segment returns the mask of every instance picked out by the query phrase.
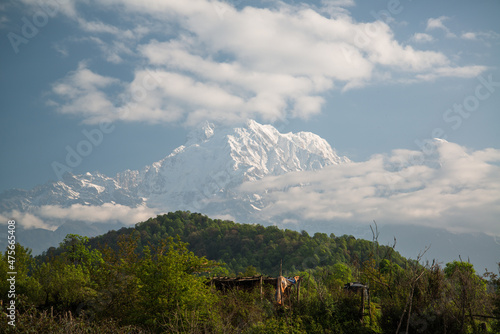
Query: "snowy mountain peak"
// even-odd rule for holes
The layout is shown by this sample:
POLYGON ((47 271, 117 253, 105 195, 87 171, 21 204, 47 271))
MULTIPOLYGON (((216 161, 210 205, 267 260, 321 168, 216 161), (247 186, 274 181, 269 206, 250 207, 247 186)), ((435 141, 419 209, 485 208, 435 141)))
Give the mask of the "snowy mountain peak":
POLYGON ((328 165, 350 162, 346 157, 339 157, 326 141, 317 135, 306 132, 282 134, 271 125, 263 125, 251 120, 241 127, 232 128, 206 123, 189 134, 186 144, 179 147, 165 158, 146 167, 139 171, 127 171, 117 176, 118 185, 141 198, 145 198, 148 206, 172 210, 185 209, 189 210, 206 211, 202 203, 207 203, 207 199, 214 197, 222 202, 235 198, 239 186, 246 181, 255 181, 269 175, 281 175, 289 172, 320 169, 328 165))
POLYGON ((127 173, 134 179, 129 181, 126 175, 120 173, 120 185, 136 185, 133 188, 140 197, 147 198, 147 204, 156 207, 163 207, 167 205, 169 209, 192 209, 195 204, 214 196, 226 201, 243 182, 258 180, 269 175, 281 175, 289 172, 320 169, 328 165, 350 162, 348 158, 338 156, 325 140, 314 134, 306 132, 282 134, 271 125, 263 125, 251 120, 242 127, 231 128, 225 127, 216 127, 210 123, 206 123, 198 129, 191 132, 185 145, 180 146, 164 159, 144 168, 136 174, 127 173))
POLYGON ((232 158, 237 162, 251 165, 256 167, 261 166, 264 174, 270 174, 277 175, 292 171, 307 170, 315 170, 331 164, 336 164, 350 161, 345 157, 339 157, 327 142, 319 136, 309 132, 300 132, 296 134, 290 133, 282 134, 277 129, 270 125, 262 125, 252 120, 247 122, 247 128, 236 128, 232 134, 228 136, 228 141, 232 150, 232 158))
POLYGON ((220 214, 229 213, 234 216, 236 211, 244 221, 265 204, 261 202, 262 194, 241 194, 239 188, 244 182, 259 180, 267 176, 275 176, 297 171, 306 171, 317 170, 329 165, 349 162, 348 158, 338 156, 326 141, 317 135, 307 132, 281 134, 273 125, 263 125, 251 120, 240 127, 232 128, 217 126, 207 122, 189 134, 186 144, 179 147, 163 159, 136 171, 126 170, 112 178, 96 172, 79 175, 65 174, 62 181, 48 183, 28 191, 7 194, 0 198, 0 211, 7 212, 11 210, 30 212, 47 205, 69 208, 74 205, 95 206, 107 204, 135 207, 144 204, 151 208, 162 211, 188 210, 207 213, 220 214))
POLYGON ((200 127, 193 130, 188 134, 186 146, 192 145, 193 144, 200 143, 209 139, 214 133, 215 126, 214 124, 207 121, 205 121, 200 127))

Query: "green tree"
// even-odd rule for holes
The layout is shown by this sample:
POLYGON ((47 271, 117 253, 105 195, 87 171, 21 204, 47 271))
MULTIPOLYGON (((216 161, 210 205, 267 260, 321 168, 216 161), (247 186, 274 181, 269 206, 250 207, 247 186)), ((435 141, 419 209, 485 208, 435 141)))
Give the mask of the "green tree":
POLYGON ((68 234, 60 245, 60 249, 63 252, 51 259, 44 262, 34 270, 33 278, 37 280, 43 289, 45 307, 54 306, 61 311, 66 310, 79 310, 86 304, 96 299, 98 295, 98 290, 103 274, 103 269, 104 261, 100 252, 95 249, 91 249, 88 243, 89 239, 75 234, 68 234))
POLYGON ((44 263, 35 271, 34 276, 42 286, 45 296, 45 306, 55 306, 60 310, 76 310, 80 304, 84 303, 97 297, 97 292, 95 288, 95 284, 92 280, 90 274, 80 265, 66 264, 59 260, 49 263, 44 263))
MULTIPOLYGON (((495 292, 492 298, 493 300, 493 304, 494 308, 493 311, 493 315, 496 319, 493 324, 493 328, 495 331, 500 333, 500 276, 496 275, 492 273, 491 284, 494 288, 495 292)), ((499 275, 500 273, 500 263, 498 263, 499 275)))
POLYGON ((460 261, 454 261, 450 263, 447 263, 444 269, 444 273, 450 284, 449 289, 449 297, 454 306, 456 319, 459 324, 459 332, 464 333, 468 331, 467 327, 470 327, 474 333, 479 333, 474 318, 474 314, 480 314, 484 312, 484 302, 487 298, 486 293, 486 282, 476 274, 472 264, 460 261))
POLYGON ((218 264, 203 257, 197 257, 187 249, 187 244, 169 238, 152 251, 147 246, 144 250, 144 255, 137 269, 137 274, 141 299, 140 310, 146 324, 169 331, 189 323, 189 318, 195 314, 197 318, 201 319, 197 326, 205 325, 208 321, 202 320, 210 318, 211 314, 210 309, 217 298, 199 275, 209 271, 218 264))
POLYGON ((259 275, 259 273, 255 267, 250 265, 251 266, 247 266, 244 272, 240 273, 241 274, 240 276, 248 277, 255 276, 259 275))
POLYGON ((117 243, 117 249, 107 246, 102 249, 104 264, 102 272, 101 283, 98 291, 99 295, 93 306, 99 318, 114 318, 119 320, 121 324, 126 325, 134 324, 138 322, 137 305, 140 301, 139 280, 137 276, 138 269, 140 262, 140 254, 138 250, 139 232, 128 235, 119 235, 117 243))
POLYGON ((342 281, 343 283, 347 283, 351 281, 352 279, 352 273, 350 267, 343 263, 337 263, 332 266, 333 273, 333 277, 338 280, 342 281))

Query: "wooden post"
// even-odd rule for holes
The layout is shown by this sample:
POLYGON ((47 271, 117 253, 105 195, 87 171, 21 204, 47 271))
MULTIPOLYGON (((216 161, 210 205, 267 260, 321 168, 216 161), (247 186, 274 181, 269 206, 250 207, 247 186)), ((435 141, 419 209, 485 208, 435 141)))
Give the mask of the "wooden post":
POLYGON ((297 280, 296 285, 297 283, 297 304, 299 303, 300 299, 300 285, 301 279, 300 276, 297 280))
POLYGON ((308 299, 310 285, 309 283, 310 281, 310 272, 308 276, 307 285, 306 295, 305 297, 307 301, 308 299))
POLYGON ((365 298, 365 287, 361 288, 361 299, 360 316, 360 320, 362 324, 363 322, 364 310, 365 298))
POLYGON ((260 279, 260 292, 261 302, 263 299, 263 277, 261 274, 260 279))
POLYGON ((277 303, 281 305, 282 300, 281 291, 281 276, 278 276, 277 280, 276 291, 276 299, 277 303))
POLYGON ((370 325, 372 321, 371 302, 371 298, 369 286, 368 286, 367 290, 368 296, 368 303, 369 313, 370 325))
POLYGON ((279 275, 277 279, 277 287, 276 285, 277 291, 277 296, 276 294, 278 304, 280 304, 281 305, 283 301, 282 299, 283 297, 281 292, 282 280, 282 258, 280 261, 280 270, 279 275))

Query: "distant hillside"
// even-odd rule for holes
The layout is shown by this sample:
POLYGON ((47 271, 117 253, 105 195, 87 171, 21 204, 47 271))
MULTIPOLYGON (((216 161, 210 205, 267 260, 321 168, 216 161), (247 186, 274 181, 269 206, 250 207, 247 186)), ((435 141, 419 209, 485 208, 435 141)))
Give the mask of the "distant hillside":
MULTIPOLYGON (((230 273, 244 272, 249 266, 253 266, 260 273, 274 275, 278 273, 281 260, 284 273, 307 270, 321 266, 328 266, 338 263, 360 264, 369 259, 370 255, 374 249, 374 244, 369 241, 357 239, 346 235, 338 237, 321 233, 317 233, 311 236, 305 231, 300 232, 280 229, 274 226, 265 227, 257 224, 240 224, 225 220, 213 219, 201 214, 180 211, 152 218, 131 228, 123 228, 117 231, 111 231, 103 235, 91 239, 90 244, 94 247, 101 247, 107 245, 115 249, 120 236, 129 236, 134 234, 138 236, 140 246, 154 245, 164 238, 179 236, 197 256, 205 256, 211 260, 222 261, 226 263, 230 273)), ((380 246, 378 250, 380 257, 391 256, 393 261, 402 267, 406 260, 397 252, 386 246, 380 246)))

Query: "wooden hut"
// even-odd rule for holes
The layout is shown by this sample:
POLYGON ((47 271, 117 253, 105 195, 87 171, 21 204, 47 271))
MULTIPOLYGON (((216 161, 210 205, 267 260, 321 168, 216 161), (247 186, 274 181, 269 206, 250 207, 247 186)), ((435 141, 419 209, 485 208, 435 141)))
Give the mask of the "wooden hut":
POLYGON ((297 301, 299 301, 300 287, 300 277, 296 276, 292 278, 288 278, 283 276, 273 277, 258 275, 260 276, 242 277, 214 277, 209 281, 210 285, 221 291, 225 291, 231 289, 237 289, 252 290, 257 288, 260 289, 261 299, 264 295, 264 286, 266 285, 274 287, 276 291, 275 296, 275 300, 278 305, 283 305, 284 301, 290 297, 292 287, 296 286, 297 290, 297 301))

